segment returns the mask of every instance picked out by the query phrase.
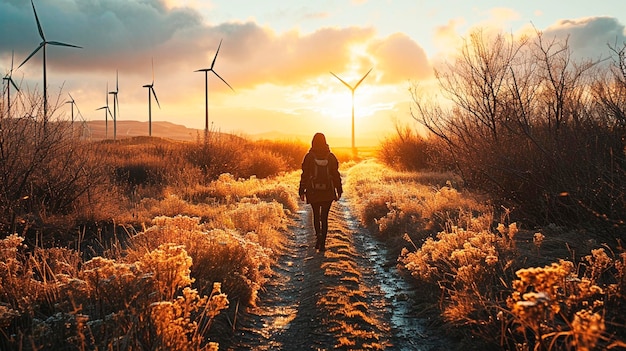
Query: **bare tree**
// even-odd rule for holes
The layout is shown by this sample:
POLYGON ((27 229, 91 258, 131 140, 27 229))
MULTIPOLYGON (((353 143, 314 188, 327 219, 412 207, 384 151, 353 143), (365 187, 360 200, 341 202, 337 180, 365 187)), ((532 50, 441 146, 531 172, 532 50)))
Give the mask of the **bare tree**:
POLYGON ((16 109, 12 118, 1 115, 0 124, 0 226, 5 234, 13 233, 19 228, 23 229, 30 227, 40 228, 48 223, 51 218, 75 218, 88 209, 89 201, 97 201, 95 196, 98 189, 103 189, 107 182, 106 174, 90 149, 91 145, 73 137, 71 131, 71 124, 61 120, 53 121, 44 124, 42 119, 40 98, 33 94, 16 109))
MULTIPOLYGON (((517 39, 500 34, 488 35, 478 29, 466 39, 456 59, 435 71, 442 96, 433 98, 423 93, 417 84, 411 90, 413 100, 412 117, 426 127, 432 134, 445 142, 449 155, 466 183, 487 191, 499 199, 520 205, 534 218, 581 218, 578 214, 581 208, 588 209, 608 199, 608 185, 594 184, 609 175, 622 178, 607 166, 611 161, 611 151, 615 146, 615 134, 600 111, 612 111, 615 120, 621 119, 626 91, 617 78, 610 88, 597 80, 603 72, 597 61, 586 60, 574 61, 568 40, 546 39, 543 33, 536 31, 535 36, 517 39), (597 197, 605 191, 606 198, 597 197)), ((626 78, 626 71, 616 70, 622 74, 615 77, 626 78)))

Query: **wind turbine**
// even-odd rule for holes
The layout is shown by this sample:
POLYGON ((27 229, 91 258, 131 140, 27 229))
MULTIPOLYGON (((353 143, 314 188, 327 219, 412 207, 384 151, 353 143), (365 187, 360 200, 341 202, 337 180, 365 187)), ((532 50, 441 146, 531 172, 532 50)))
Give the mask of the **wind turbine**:
POLYGON ((116 71, 116 90, 108 93, 114 96, 113 103, 113 122, 114 132, 113 130, 114 138, 114 142, 116 139, 116 123, 117 113, 119 109, 118 103, 119 105, 118 96, 119 88, 118 71, 116 71))
POLYGON ((42 40, 38 47, 18 66, 18 69, 23 65, 34 55, 41 49, 43 48, 43 115, 44 127, 47 122, 47 86, 46 63, 46 45, 64 46, 67 47, 82 48, 82 47, 70 44, 60 42, 56 41, 47 41, 45 37, 44 33, 39 20, 37 14, 33 1, 31 0, 31 4, 33 9, 37 25, 39 34, 42 40))
POLYGON ((105 89, 106 101, 106 105, 95 110, 98 110, 105 109, 105 139, 108 139, 108 119, 107 114, 113 118, 109 107, 108 98, 109 93, 108 90, 108 83, 107 81, 106 91, 105 89))
POLYGON ((65 103, 67 103, 71 104, 71 127, 72 135, 74 132, 74 107, 76 107, 78 114, 84 121, 84 118, 82 118, 82 115, 73 97, 68 92, 68 96, 70 97, 70 100, 65 103))
POLYGON ((209 127, 208 120, 208 73, 209 71, 213 73, 221 80, 234 92, 234 89, 218 74, 214 70, 214 66, 222 43, 221 39, 218 47, 210 68, 206 68, 197 70, 195 72, 205 72, 205 141, 209 140, 208 139, 208 131, 209 127))
POLYGON ((7 81, 7 117, 10 117, 10 102, 11 104, 10 96, 11 84, 15 88, 18 93, 19 89, 15 82, 14 82, 12 78, 13 66, 14 53, 12 50, 12 55, 11 68, 8 74, 2 79, 7 81))
MULTIPOLYGON (((74 107, 76 104, 74 98, 68 93, 69 98, 70 96, 70 100, 65 103, 67 103, 71 104, 71 123, 73 126, 74 120, 74 107)), ((78 110, 78 106, 76 106, 77 109, 79 113, 81 112, 78 110)))
POLYGON ((143 85, 144 88, 148 88, 148 97, 149 117, 149 136, 153 135, 152 134, 151 121, 151 94, 155 96, 154 97, 160 109, 160 105, 157 96, 153 87, 154 85, 154 71, 153 60, 152 63, 152 82, 151 84, 143 85))
POLYGON ((351 86, 338 76, 332 72, 329 72, 343 83, 343 84, 351 90, 352 98, 352 125, 351 134, 352 140, 351 138, 352 146, 351 144, 353 155, 356 155, 355 138, 355 128, 354 105, 354 97, 355 91, 357 88, 364 80, 367 76, 372 70, 374 68, 372 68, 353 86, 351 86))

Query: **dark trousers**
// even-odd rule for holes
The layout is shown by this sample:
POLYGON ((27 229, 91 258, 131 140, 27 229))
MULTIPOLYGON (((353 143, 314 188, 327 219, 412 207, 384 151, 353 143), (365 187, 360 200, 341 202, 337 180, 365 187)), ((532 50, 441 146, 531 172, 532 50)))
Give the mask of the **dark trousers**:
POLYGON ((329 212, 331 207, 332 201, 325 201, 327 202, 313 203, 311 204, 313 212, 313 223, 317 239, 316 248, 323 250, 325 249, 325 242, 328 230, 328 222, 329 212))

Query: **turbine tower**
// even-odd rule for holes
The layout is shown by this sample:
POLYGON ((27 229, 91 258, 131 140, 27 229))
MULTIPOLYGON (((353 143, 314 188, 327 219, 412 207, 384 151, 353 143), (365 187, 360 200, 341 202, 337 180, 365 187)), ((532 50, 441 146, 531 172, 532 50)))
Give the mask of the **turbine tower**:
POLYGON ((352 118, 351 123, 352 121, 351 136, 351 142, 352 152, 355 157, 357 152, 355 145, 355 128, 354 105, 354 97, 355 91, 358 87, 364 80, 372 70, 372 68, 353 86, 351 86, 338 76, 332 72, 329 72, 343 83, 347 87, 351 90, 352 98, 352 118))
POLYGON ((118 71, 116 71, 116 90, 108 93, 114 96, 113 103, 113 132, 114 142, 116 139, 116 125, 117 113, 119 109, 119 105, 118 96, 119 88, 118 71))
POLYGON ((214 66, 221 46, 222 41, 221 39, 219 44, 210 68, 206 68, 197 70, 195 72, 205 72, 205 142, 208 141, 208 132, 209 128, 208 119, 208 73, 209 71, 213 73, 221 80, 234 92, 234 89, 214 70, 214 66))
POLYGON ((39 34, 42 40, 38 47, 18 66, 18 69, 23 65, 34 55, 41 49, 43 48, 43 115, 44 127, 47 122, 47 86, 46 63, 46 47, 49 43, 49 45, 70 47, 78 48, 82 48, 82 47, 70 44, 60 42, 56 41, 47 41, 42 28, 34 5, 33 0, 31 0, 31 3, 34 13, 39 34))
POLYGON ((18 93, 19 89, 15 82, 12 80, 13 64, 14 54, 12 50, 12 56, 11 67, 9 73, 2 79, 7 81, 7 117, 11 118, 10 111, 10 105, 11 103, 10 96, 11 84, 15 88, 18 93))
POLYGON ((70 100, 65 103, 67 103, 71 104, 71 131, 73 137, 74 131, 74 107, 76 107, 78 114, 82 119, 82 115, 73 97, 68 93, 69 98, 70 96, 70 100))
POLYGON ((148 96, 149 118, 149 136, 152 136, 151 120, 151 99, 152 95, 153 95, 158 106, 160 109, 160 105, 156 94, 153 85, 154 87, 154 71, 153 60, 152 62, 152 83, 150 84, 143 85, 144 88, 148 88, 148 96))
MULTIPOLYGON (((73 126, 74 122, 74 107, 76 104, 74 98, 68 93, 69 98, 70 96, 70 100, 65 103, 67 103, 71 104, 71 123, 73 126)), ((75 107, 78 109, 78 106, 75 107)), ((78 112, 80 113, 79 109, 78 112)))
POLYGON ((113 118, 109 107, 108 98, 109 93, 108 90, 108 82, 105 90, 106 100, 106 105, 95 110, 98 110, 105 109, 105 139, 108 139, 108 119, 107 114, 113 118))

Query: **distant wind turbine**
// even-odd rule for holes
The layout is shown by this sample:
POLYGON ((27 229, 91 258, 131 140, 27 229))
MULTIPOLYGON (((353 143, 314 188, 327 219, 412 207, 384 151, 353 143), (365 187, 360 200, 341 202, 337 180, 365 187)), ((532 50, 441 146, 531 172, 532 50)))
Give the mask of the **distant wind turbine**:
POLYGON ((343 84, 351 90, 352 98, 352 125, 351 134, 352 140, 351 138, 352 146, 351 144, 353 154, 356 155, 355 138, 355 128, 354 105, 354 97, 355 91, 358 87, 364 80, 372 70, 374 68, 372 68, 353 86, 351 86, 338 76, 332 72, 329 72, 343 83, 343 84))
POLYGON ((75 105, 78 111, 79 114, 81 112, 78 110, 78 106, 76 106, 76 102, 75 101, 73 97, 68 92, 68 96, 70 97, 70 100, 65 103, 67 103, 71 104, 71 123, 73 126, 74 120, 74 109, 75 105))
POLYGON ((82 47, 74 45, 64 43, 56 41, 47 41, 43 31, 34 5, 33 0, 31 0, 31 4, 33 9, 37 25, 39 34, 42 40, 38 47, 18 66, 18 69, 23 65, 34 55, 41 49, 43 48, 43 115, 44 126, 47 122, 47 86, 46 63, 46 45, 64 46, 67 47, 82 48, 82 47))
POLYGON ((105 139, 108 139, 108 120, 107 113, 113 120, 113 115, 112 115, 109 107, 108 98, 109 93, 108 90, 108 82, 105 90, 106 100, 106 105, 95 110, 99 110, 104 109, 105 111, 105 139))
POLYGON ((114 142, 116 139, 116 125, 117 113, 119 110, 119 103, 118 98, 119 86, 118 73, 116 70, 116 90, 108 93, 114 96, 113 103, 113 122, 114 132, 113 130, 114 142))
POLYGON ((151 100, 152 94, 154 97, 156 102, 160 109, 160 105, 156 94, 154 88, 154 69, 153 60, 152 62, 152 82, 151 84, 143 85, 144 88, 148 88, 148 96, 149 118, 149 136, 152 136, 151 120, 151 100))
POLYGON ((7 117, 11 117, 10 113, 10 109, 11 103, 10 96, 11 84, 15 88, 18 93, 19 89, 15 82, 12 80, 13 64, 14 54, 12 50, 12 56, 11 67, 9 73, 2 79, 7 81, 7 117))
POLYGON ((209 71, 213 73, 221 80, 234 92, 234 89, 218 74, 214 70, 214 66, 222 43, 221 39, 219 44, 210 68, 200 69, 194 72, 205 72, 205 141, 209 140, 208 139, 208 132, 209 128, 208 117, 208 73, 209 71))
POLYGON ((78 114, 83 120, 82 115, 73 97, 68 93, 69 98, 70 96, 70 100, 65 103, 67 103, 71 104, 71 127, 72 135, 74 132, 74 119, 75 121, 74 114, 74 107, 76 107, 78 114))

